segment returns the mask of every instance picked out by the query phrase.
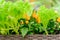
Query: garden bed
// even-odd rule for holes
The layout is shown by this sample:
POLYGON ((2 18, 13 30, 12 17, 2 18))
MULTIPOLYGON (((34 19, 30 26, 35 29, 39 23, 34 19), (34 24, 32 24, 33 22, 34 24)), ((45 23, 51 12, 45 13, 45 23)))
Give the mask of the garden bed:
POLYGON ((4 36, 0 35, 0 40, 60 40, 60 34, 56 35, 47 35, 49 36, 45 35, 28 35, 23 38, 21 35, 16 35, 4 36))
POLYGON ((0 40, 60 40, 60 15, 57 14, 59 13, 52 8, 48 8, 50 9, 47 8, 43 5, 39 6, 37 10, 31 6, 32 5, 28 2, 25 2, 21 0, 19 1, 13 2, 9 1, 7 2, 5 1, 1 1, 0 4, 0 40))

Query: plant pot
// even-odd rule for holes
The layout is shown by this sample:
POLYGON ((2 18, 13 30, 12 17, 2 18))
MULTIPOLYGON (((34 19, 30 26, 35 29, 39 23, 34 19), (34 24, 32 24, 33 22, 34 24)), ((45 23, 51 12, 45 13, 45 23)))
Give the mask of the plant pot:
POLYGON ((60 40, 60 34, 56 35, 41 35, 37 34, 39 35, 28 35, 23 38, 21 35, 10 35, 8 36, 9 35, 6 36, 0 35, 0 40, 60 40))

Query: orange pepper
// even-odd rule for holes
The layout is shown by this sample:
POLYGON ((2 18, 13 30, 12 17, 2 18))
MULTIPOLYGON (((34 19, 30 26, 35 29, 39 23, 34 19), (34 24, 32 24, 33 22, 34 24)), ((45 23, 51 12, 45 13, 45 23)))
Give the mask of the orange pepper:
POLYGON ((57 22, 60 22, 60 16, 57 20, 57 22))
POLYGON ((24 14, 24 18, 27 20, 30 20, 30 16, 29 16, 26 14, 24 14))
POLYGON ((37 23, 40 23, 40 18, 39 17, 36 19, 37 23))
POLYGON ((33 18, 37 19, 38 16, 37 15, 35 11, 34 11, 32 15, 33 18))
POLYGON ((30 22, 26 21, 24 22, 27 24, 30 22))
POLYGON ((37 15, 35 11, 34 11, 32 15, 32 17, 36 19, 37 23, 40 23, 40 19, 38 15, 37 15))

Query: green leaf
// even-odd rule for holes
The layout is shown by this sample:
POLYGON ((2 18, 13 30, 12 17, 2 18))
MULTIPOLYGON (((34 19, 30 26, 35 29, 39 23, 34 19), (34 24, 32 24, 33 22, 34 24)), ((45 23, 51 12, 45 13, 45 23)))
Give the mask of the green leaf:
POLYGON ((43 31, 43 27, 41 25, 39 28, 39 32, 42 32, 43 31))
POLYGON ((53 33, 54 31, 55 30, 50 30, 50 33, 53 33))
POLYGON ((22 28, 21 31, 21 33, 23 37, 27 34, 28 30, 28 28, 22 28))

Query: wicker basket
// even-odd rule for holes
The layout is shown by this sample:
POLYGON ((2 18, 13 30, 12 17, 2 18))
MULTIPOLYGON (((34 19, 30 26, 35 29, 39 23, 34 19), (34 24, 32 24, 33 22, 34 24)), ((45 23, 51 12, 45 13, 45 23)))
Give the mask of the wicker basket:
POLYGON ((58 35, 47 35, 49 36, 45 35, 28 35, 23 38, 21 35, 16 35, 4 36, 0 35, 0 40, 60 40, 60 34, 58 35))

